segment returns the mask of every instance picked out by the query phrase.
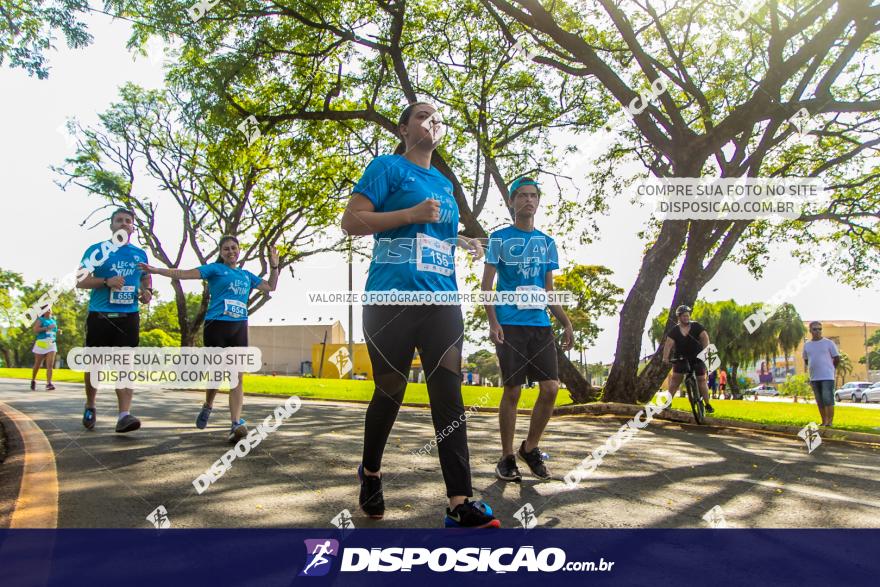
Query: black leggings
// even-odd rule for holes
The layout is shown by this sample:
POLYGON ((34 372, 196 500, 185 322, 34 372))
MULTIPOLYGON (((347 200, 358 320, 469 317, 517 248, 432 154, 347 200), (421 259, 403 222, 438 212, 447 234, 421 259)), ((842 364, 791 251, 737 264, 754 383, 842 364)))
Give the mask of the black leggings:
POLYGON ((472 490, 460 371, 463 340, 463 321, 460 306, 383 306, 367 305, 363 311, 364 332, 373 370, 375 391, 366 413, 363 456, 363 466, 370 471, 379 471, 385 446, 403 400, 414 352, 418 348, 425 374, 441 467, 448 496, 472 496, 472 490))

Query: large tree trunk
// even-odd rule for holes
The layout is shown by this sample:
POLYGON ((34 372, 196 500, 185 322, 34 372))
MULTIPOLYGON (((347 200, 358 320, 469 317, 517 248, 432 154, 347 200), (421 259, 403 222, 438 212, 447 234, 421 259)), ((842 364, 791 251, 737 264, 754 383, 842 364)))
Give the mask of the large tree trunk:
POLYGON ((9 368, 13 367, 12 359, 13 360, 12 354, 8 348, 0 348, 0 353, 2 353, 4 364, 5 367, 9 368))
POLYGON ((598 400, 600 392, 599 388, 594 388, 588 380, 584 378, 577 368, 567 357, 558 342, 556 346, 559 375, 560 380, 566 387, 573 403, 586 403, 598 400))
POLYGON ((199 310, 195 316, 189 317, 187 313, 187 308, 186 297, 179 280, 172 280, 172 284, 175 294, 175 299, 181 338, 181 347, 188 347, 196 346, 195 341, 195 337, 203 323, 209 300, 208 290, 206 282, 203 282, 203 290, 199 310))
POLYGON ((663 225, 656 241, 644 256, 638 276, 621 309, 618 331, 618 338, 614 361, 604 388, 603 398, 607 401, 626 403, 636 403, 638 398, 637 387, 637 378, 640 350, 646 322, 658 290, 670 266, 679 253, 684 242, 688 223, 666 221, 663 225))
POLYGON ((731 369, 729 373, 728 382, 728 397, 725 399, 729 399, 731 391, 734 395, 739 395, 738 372, 739 363, 734 361, 731 365, 731 369))
MULTIPOLYGON (((685 256, 676 282, 676 286, 670 306, 666 326, 666 331, 678 321, 674 311, 678 306, 683 305, 693 306, 701 288, 706 279, 703 268, 703 262, 713 243, 709 237, 710 231, 700 224, 693 222, 690 227, 685 256)), ((655 352, 646 366, 638 375, 636 382, 636 396, 639 403, 643 403, 651 399, 669 372, 670 366, 662 364, 662 340, 661 345, 655 352)))

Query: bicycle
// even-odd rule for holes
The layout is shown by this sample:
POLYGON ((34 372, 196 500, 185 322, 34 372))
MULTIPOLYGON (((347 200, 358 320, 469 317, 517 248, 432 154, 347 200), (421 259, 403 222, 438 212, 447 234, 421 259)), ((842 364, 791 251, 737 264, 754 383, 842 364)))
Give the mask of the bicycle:
POLYGON ((681 357, 670 362, 674 363, 679 363, 684 362, 688 370, 684 374, 683 382, 696 422, 702 426, 705 422, 705 408, 704 401, 697 382, 696 375, 690 360, 686 357, 681 357))

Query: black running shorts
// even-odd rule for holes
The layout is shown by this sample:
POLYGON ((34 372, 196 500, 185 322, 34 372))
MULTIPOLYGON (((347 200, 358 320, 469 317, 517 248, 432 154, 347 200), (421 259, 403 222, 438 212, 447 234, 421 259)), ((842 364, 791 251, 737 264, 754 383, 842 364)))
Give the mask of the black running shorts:
MULTIPOLYGON (((707 372, 707 368, 704 362, 697 358, 691 358, 690 362, 694 370, 696 376, 705 376, 707 372)), ((687 366, 685 362, 681 361, 673 363, 673 372, 677 374, 685 374, 687 371, 687 366)))
POLYGON ((203 345, 206 347, 219 347, 223 348, 236 347, 248 347, 248 320, 230 321, 214 320, 210 322, 206 322, 203 331, 203 345))
POLYGON ((85 347, 137 347, 139 343, 139 312, 122 313, 104 312, 89 312, 86 321, 85 347))
POLYGON ((558 368, 556 347, 552 327, 545 326, 501 325, 504 336, 504 344, 496 345, 496 349, 504 386, 524 385, 526 381, 537 382, 549 380, 558 380, 558 368))

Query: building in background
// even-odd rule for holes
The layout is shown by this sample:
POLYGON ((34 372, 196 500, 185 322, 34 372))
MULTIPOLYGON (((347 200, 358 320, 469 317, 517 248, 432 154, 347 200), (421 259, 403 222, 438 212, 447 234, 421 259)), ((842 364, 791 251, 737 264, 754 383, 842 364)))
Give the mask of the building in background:
POLYGON ((262 366, 259 373, 285 375, 306 375, 318 372, 313 367, 312 350, 314 345, 328 344, 343 344, 347 342, 345 330, 338 320, 324 323, 310 322, 312 323, 248 326, 249 345, 260 348, 262 355, 262 366))
MULTIPOLYGON (((373 380, 373 373, 366 343, 357 343, 353 345, 354 362, 350 360, 347 342, 333 343, 326 344, 318 343, 314 344, 311 351, 312 369, 312 374, 316 377, 336 379, 349 378, 349 372, 354 369, 354 378, 373 380)), ((422 367, 418 353, 415 353, 408 378, 410 382, 425 382, 422 373, 422 367)))
MULTIPOLYGON (((350 360, 347 335, 340 321, 293 324, 250 325, 248 329, 249 345, 260 348, 262 355, 262 366, 259 372, 265 374, 308 376, 337 379, 350 377, 352 368, 356 379, 373 379, 372 369, 366 344, 362 342, 353 344, 354 362, 350 360)), ((409 377, 409 381, 423 381, 420 359, 415 353, 409 377)))
MULTIPOLYGON (((822 335, 833 341, 840 351, 848 355, 854 370, 846 376, 845 381, 871 381, 866 363, 859 363, 859 359, 867 356, 870 349, 866 348, 866 341, 876 332, 880 329, 880 323, 851 320, 817 320, 822 323, 823 330, 822 335)), ((804 340, 799 345, 794 354, 795 363, 794 368, 796 374, 805 373, 802 355, 804 342, 810 339, 809 331, 804 340)), ((809 330, 809 323, 814 320, 804 320, 805 327, 809 330)))

